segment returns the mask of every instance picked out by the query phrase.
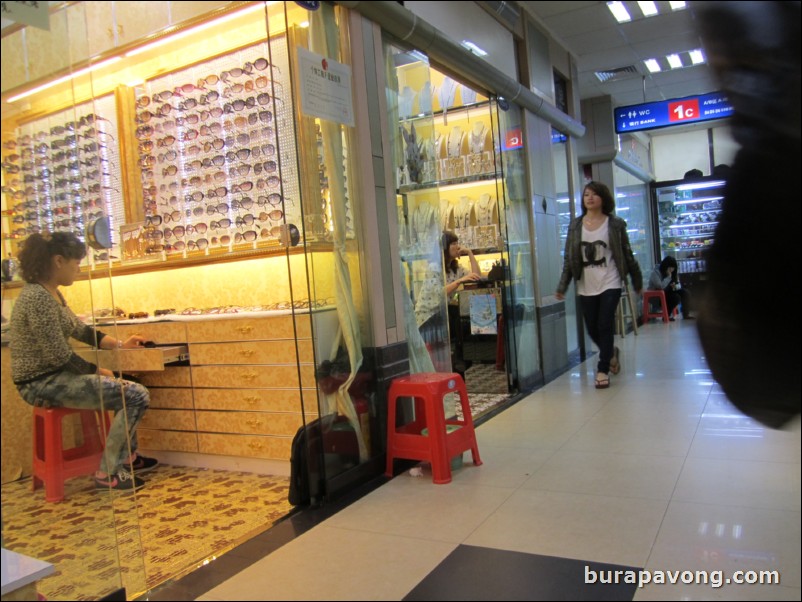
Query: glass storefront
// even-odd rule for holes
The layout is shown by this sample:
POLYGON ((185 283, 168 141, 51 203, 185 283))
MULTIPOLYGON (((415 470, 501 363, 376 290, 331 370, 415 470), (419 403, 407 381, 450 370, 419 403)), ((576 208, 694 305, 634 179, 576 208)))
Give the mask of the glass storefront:
MULTIPOLYGON (((330 493, 328 483, 382 453, 372 365, 362 350, 373 343, 361 269, 358 168, 353 164, 354 130, 348 33, 341 9, 326 4, 311 13, 292 3, 232 3, 201 15, 195 6, 166 11, 167 3, 128 3, 112 12, 109 3, 75 3, 51 15, 51 35, 25 29, 26 35, 4 37, 3 146, 3 256, 14 258, 31 233, 73 232, 92 245, 75 285, 61 288, 68 304, 85 321, 120 340, 139 334, 156 346, 124 353, 76 349, 99 365, 134 376, 149 388, 151 402, 138 430, 139 448, 162 461, 142 490, 121 499, 119 492, 93 491, 89 475, 68 480, 64 504, 47 504, 40 489, 30 496, 32 431, 31 408, 19 398, 8 368, 9 348, 3 344, 3 546, 55 564, 57 573, 39 583, 48 599, 100 598, 123 586, 131 598, 182 574, 266 528, 291 510, 288 493, 318 502, 330 493), (28 83, 9 66, 11 47, 23 63, 45 58, 62 71, 28 83), (293 437, 306 426, 301 483, 290 479, 293 437), (324 99, 338 85, 348 91, 335 111, 324 99), (88 34, 109 29, 111 40, 88 34), (92 511, 72 513, 81 504, 92 511), (83 526, 91 515, 91 533, 83 526)), ((3 286, 3 330, 22 287, 18 274, 3 286)))
POLYGON ((405 325, 412 372, 455 371, 464 375, 470 393, 497 395, 500 402, 539 366, 531 271, 531 243, 526 205, 524 154, 520 110, 482 95, 431 66, 425 55, 385 43, 385 62, 389 121, 399 126, 390 130, 395 152, 397 202, 403 295, 406 308, 405 325), (477 278, 464 280, 454 292, 447 289, 454 279, 474 272, 477 278), (452 241, 459 245, 460 257, 449 255, 452 241))

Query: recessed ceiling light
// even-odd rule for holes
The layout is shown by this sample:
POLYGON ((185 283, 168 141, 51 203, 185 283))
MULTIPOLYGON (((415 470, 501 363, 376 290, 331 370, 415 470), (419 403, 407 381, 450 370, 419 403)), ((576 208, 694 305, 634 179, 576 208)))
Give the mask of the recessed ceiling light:
POLYGON ((690 50, 689 54, 693 65, 701 64, 705 62, 703 51, 700 49, 690 50))
POLYGON ((656 59, 648 59, 644 61, 644 63, 651 74, 652 73, 660 72, 661 68, 659 64, 656 59))
POLYGON ((682 62, 678 54, 671 54, 666 56, 667 61, 672 69, 678 69, 683 67, 682 62))
POLYGON ((631 17, 623 3, 619 1, 608 1, 606 5, 616 19, 618 23, 621 23, 631 21, 631 17))
POLYGON ((684 1, 670 1, 669 3, 672 10, 672 11, 681 10, 686 8, 686 2, 684 1))
POLYGON ((653 16, 658 14, 658 10, 655 2, 651 1, 639 1, 637 2, 644 16, 647 17, 653 16))

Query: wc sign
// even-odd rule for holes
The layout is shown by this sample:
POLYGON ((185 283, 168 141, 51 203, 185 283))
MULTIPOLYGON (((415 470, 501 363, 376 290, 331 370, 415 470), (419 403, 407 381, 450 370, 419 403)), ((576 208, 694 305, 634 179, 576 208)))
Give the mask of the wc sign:
POLYGON ((522 132, 521 128, 513 128, 505 132, 504 141, 502 149, 505 151, 523 148, 522 132))

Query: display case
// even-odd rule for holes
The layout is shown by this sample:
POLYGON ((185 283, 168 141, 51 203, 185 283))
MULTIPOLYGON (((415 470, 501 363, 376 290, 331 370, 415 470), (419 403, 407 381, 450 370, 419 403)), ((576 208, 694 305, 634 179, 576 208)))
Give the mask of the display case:
POLYGON ((656 231, 660 233, 656 240, 656 255, 659 260, 667 256, 672 256, 677 260, 680 279, 684 286, 691 287, 698 284, 706 279, 706 265, 705 250, 712 245, 722 206, 725 182, 721 179, 703 178, 695 181, 677 181, 652 183, 652 191, 655 209, 656 231))

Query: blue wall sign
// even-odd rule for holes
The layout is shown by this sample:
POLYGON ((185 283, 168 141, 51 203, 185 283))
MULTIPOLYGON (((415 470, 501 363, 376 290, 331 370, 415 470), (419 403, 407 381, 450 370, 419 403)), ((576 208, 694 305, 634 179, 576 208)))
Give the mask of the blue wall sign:
POLYGON ((731 117, 733 113, 733 107, 728 101, 725 92, 716 92, 708 94, 683 98, 614 108, 616 134, 642 130, 647 130, 731 117))

